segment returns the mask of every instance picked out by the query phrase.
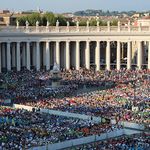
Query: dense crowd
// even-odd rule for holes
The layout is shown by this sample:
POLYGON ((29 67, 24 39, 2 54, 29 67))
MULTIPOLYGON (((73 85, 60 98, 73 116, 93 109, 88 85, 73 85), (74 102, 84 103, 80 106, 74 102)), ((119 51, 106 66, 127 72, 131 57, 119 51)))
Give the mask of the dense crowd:
MULTIPOLYGON (((82 69, 78 71, 74 70, 66 71, 61 73, 62 79, 61 83, 65 84, 64 88, 61 87, 57 89, 51 90, 53 94, 44 98, 44 96, 39 96, 39 92, 35 90, 38 84, 32 84, 40 81, 38 80, 41 76, 48 80, 51 76, 49 72, 41 73, 43 72, 35 73, 30 72, 29 77, 25 79, 25 85, 21 84, 26 90, 28 94, 33 94, 29 87, 33 89, 37 95, 33 97, 21 97, 22 94, 24 93, 18 85, 14 93, 18 94, 20 90, 20 96, 15 98, 15 102, 40 108, 45 108, 66 111, 79 113, 91 115, 102 116, 108 118, 113 118, 117 120, 117 121, 122 120, 130 121, 149 124, 150 122, 149 118, 150 114, 149 108, 149 104, 150 99, 149 94, 150 84, 150 80, 146 79, 145 74, 150 75, 150 71, 146 70, 139 71, 135 70, 130 71, 126 70, 116 71, 115 70, 110 72, 107 71, 103 72, 95 72, 82 69), (87 89, 94 86, 97 87, 102 87, 103 90, 97 90, 93 92, 89 92, 81 94, 76 93, 75 95, 71 95, 74 91, 79 90, 82 85, 86 85, 87 89), (64 97, 60 97, 61 90, 66 93, 68 92, 68 95, 64 95, 64 97), (26 80, 29 80, 30 85, 31 86, 25 86, 28 82, 26 80), (112 86, 112 83, 116 85, 111 88, 106 88, 112 86), (67 90, 69 86, 70 90, 67 90)), ((50 81, 45 79, 40 85, 45 87, 50 81)), ((46 91, 43 87, 39 90, 46 91)), ((24 74, 19 76, 23 79, 24 74)), ((19 77, 16 77, 18 81, 19 77)), ((10 80, 14 82, 16 80, 10 80)), ((42 94, 45 95, 45 92, 42 94)))
POLYGON ((64 141, 83 137, 91 135, 99 134, 116 130, 118 130, 122 127, 118 126, 112 125, 108 123, 104 124, 96 124, 91 121, 92 120, 87 120, 75 119, 66 117, 51 115, 44 114, 39 113, 39 110, 34 110, 30 112, 26 110, 17 109, 13 109, 8 107, 0 107, 0 149, 18 150, 25 149, 36 146, 39 146, 52 143, 56 143, 64 141))
POLYGON ((54 89, 50 88, 51 82, 50 78, 52 77, 50 72, 47 72, 43 71, 39 72, 24 70, 26 71, 16 72, 11 72, 3 74, 0 75, 1 80, 3 81, 3 86, 6 88, 1 89, 0 98, 6 99, 9 98, 16 100, 16 99, 23 100, 32 99, 36 99, 46 97, 60 97, 64 95, 64 96, 72 94, 76 89, 77 88, 76 85, 71 85, 61 86, 60 88, 54 89))
MULTIPOLYGON (((20 72, 9 72, 0 74, 0 103, 7 99, 11 99, 15 103, 22 104, 30 106, 37 107, 38 111, 29 112, 24 110, 15 109, 0 107, 0 149, 21 149, 52 143, 83 137, 95 134, 99 135, 102 133, 120 129, 121 128, 118 124, 114 125, 110 125, 109 123, 101 124, 95 124, 90 120, 85 121, 76 119, 51 115, 41 114, 38 108, 42 108, 58 110, 103 117, 116 120, 116 122, 124 120, 133 122, 142 123, 149 125, 150 123, 150 81, 146 75, 150 75, 150 70, 126 70, 124 69, 119 71, 115 70, 109 71, 98 71, 96 72, 92 70, 81 69, 79 70, 70 70, 66 71, 64 70, 60 73, 62 78, 61 83, 63 85, 58 88, 50 88, 52 74, 48 71, 40 71, 38 72, 25 70, 20 72), (95 88, 94 92, 89 90, 95 88), (83 90, 84 88, 84 92, 80 92, 83 90)), ((86 145, 84 149, 119 149, 121 147, 125 149, 132 149, 132 147, 138 147, 140 150, 146 145, 140 144, 143 139, 140 141, 133 140, 124 137, 119 139, 96 143, 96 147, 92 144, 86 145)), ((145 144, 147 145, 147 138, 145 144)))
POLYGON ((62 78, 61 83, 64 85, 59 88, 46 90, 46 87, 51 84, 51 72, 42 72, 27 71, 16 73, 11 73, 1 74, 3 81, 6 81, 8 88, 2 90, 1 96, 0 98, 4 98, 8 96, 14 99, 15 103, 20 103, 40 108, 46 108, 79 113, 91 115, 102 116, 108 118, 113 118, 117 120, 117 121, 122 120, 130 121, 149 124, 150 122, 149 118, 150 114, 149 107, 150 103, 150 80, 145 76, 146 74, 150 76, 150 70, 125 70, 116 71, 118 70, 108 71, 103 71, 95 72, 92 70, 81 69, 79 70, 74 70, 64 71, 60 73, 62 78), (79 94, 74 91, 80 91, 83 84, 87 89, 90 87, 101 87, 103 90, 97 90, 93 92, 84 92, 83 94, 79 94), (114 88, 107 88, 112 87, 114 88))
POLYGON ((135 134, 137 135, 127 136, 119 137, 114 139, 110 139, 105 141, 96 142, 88 144, 78 146, 67 149, 65 150, 146 150, 150 149, 150 137, 148 135, 144 134, 140 135, 142 134, 135 134))

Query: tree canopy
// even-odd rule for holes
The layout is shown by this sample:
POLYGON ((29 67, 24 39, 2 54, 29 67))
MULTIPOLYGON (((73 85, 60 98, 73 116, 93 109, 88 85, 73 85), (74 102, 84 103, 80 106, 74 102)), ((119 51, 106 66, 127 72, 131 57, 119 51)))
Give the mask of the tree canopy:
POLYGON ((63 26, 66 25, 67 19, 64 17, 60 15, 57 16, 52 13, 46 12, 48 13, 46 13, 42 15, 39 13, 32 13, 32 14, 21 17, 18 17, 17 20, 18 20, 20 25, 22 26, 25 25, 25 22, 28 21, 30 26, 34 26, 36 25, 36 21, 39 21, 39 25, 41 25, 45 26, 47 24, 47 20, 51 26, 55 26, 56 24, 57 19, 62 27, 63 26))
MULTIPOLYGON (((44 26, 46 26, 48 20, 50 26, 55 26, 56 24, 57 19, 59 21, 59 25, 61 26, 65 26, 67 25, 67 21, 69 22, 70 26, 75 26, 76 24, 76 23, 71 21, 67 18, 61 15, 54 15, 53 13, 49 12, 48 12, 44 14, 36 13, 32 13, 32 14, 20 17, 17 18, 18 22, 19 20, 19 25, 21 26, 25 26, 26 21, 28 21, 30 26, 34 26, 36 25, 36 21, 39 21, 39 25, 44 26)), ((99 21, 99 25, 102 26, 106 26, 107 24, 107 22, 103 20, 99 19, 97 20, 93 18, 89 20, 89 25, 92 26, 97 26, 97 21, 99 21)), ((88 18, 82 18, 79 22, 79 26, 86 26, 87 24, 87 22, 88 18)), ((110 22, 111 26, 116 26, 118 21, 114 19, 110 22)))

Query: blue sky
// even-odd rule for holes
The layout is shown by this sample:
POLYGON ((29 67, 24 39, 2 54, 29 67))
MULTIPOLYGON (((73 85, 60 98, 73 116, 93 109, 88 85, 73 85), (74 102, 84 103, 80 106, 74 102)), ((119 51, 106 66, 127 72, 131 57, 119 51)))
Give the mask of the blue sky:
POLYGON ((136 10, 141 11, 150 10, 150 0, 0 0, 0 9, 7 9, 20 11, 21 10, 34 10, 38 7, 43 10, 57 12, 57 13, 62 12, 73 12, 78 10, 93 9, 112 10, 120 10, 118 11, 127 10, 136 10))

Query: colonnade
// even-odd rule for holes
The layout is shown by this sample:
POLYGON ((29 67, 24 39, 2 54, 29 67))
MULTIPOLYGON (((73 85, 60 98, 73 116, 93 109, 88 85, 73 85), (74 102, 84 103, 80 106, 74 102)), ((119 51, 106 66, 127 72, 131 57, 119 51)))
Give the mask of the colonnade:
MULTIPOLYGON (((60 68, 71 69, 69 68, 73 67, 78 70, 79 68, 84 66, 88 69, 90 69, 91 63, 91 54, 94 52, 93 62, 96 67, 96 71, 101 69, 101 65, 105 65, 105 69, 110 70, 111 68, 112 63, 111 58, 111 53, 115 54, 116 59, 115 64, 117 70, 120 70, 122 66, 121 55, 121 49, 122 41, 89 41, 91 40, 84 41, 72 41, 66 40, 68 41, 39 41, 11 42, 0 42, 0 73, 4 70, 10 71, 14 68, 18 71, 19 71, 23 68, 27 68, 29 70, 33 68, 37 70, 37 71, 43 68, 47 70, 50 70, 54 63, 56 62, 60 68), (114 53, 114 48, 112 51, 111 44, 115 42, 116 53, 114 53), (91 42, 95 42, 95 46, 94 49, 91 49, 91 42), (104 55, 105 59, 105 61, 101 63, 101 55, 104 55), (81 42, 85 42, 84 43, 85 46, 81 46, 81 42), (102 49, 102 42, 105 43, 102 49), (83 54, 82 55, 81 51, 84 50, 83 54), (81 64, 81 59, 85 60, 84 61, 83 60, 81 64)), ((137 41, 138 45, 136 51, 137 55, 136 56, 136 64, 139 69, 142 69, 143 61, 143 50, 142 41, 137 41)), ((126 41, 127 46, 127 50, 126 58, 127 56, 126 67, 127 69, 131 69, 132 65, 132 41, 126 41)), ((146 63, 147 68, 150 69, 150 41, 146 41, 148 49, 147 53, 147 57, 148 59, 146 63)))

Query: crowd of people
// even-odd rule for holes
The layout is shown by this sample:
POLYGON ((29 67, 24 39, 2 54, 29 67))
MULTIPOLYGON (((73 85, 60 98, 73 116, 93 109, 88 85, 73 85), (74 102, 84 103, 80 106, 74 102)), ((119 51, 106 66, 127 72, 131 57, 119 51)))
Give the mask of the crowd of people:
MULTIPOLYGON (((5 89, 5 95, 9 95, 14 98, 15 103, 19 103, 40 108, 43 108, 59 110, 91 115, 104 117, 109 118, 113 118, 117 120, 117 121, 122 120, 148 124, 150 123, 149 117, 150 115, 149 106, 150 96, 149 98, 150 80, 144 75, 150 75, 150 70, 136 70, 128 71, 130 70, 111 71, 95 72, 91 70, 81 69, 80 71, 72 70, 61 72, 62 79, 61 83, 64 85, 59 88, 46 91, 45 87, 50 84, 51 73, 47 72, 31 72, 15 73, 3 74, 3 80, 7 82, 10 88, 5 89), (83 84, 87 89, 90 87, 101 87, 101 90, 96 90, 92 92, 85 92, 80 94, 76 91, 80 91, 83 84), (41 77, 45 79, 40 82, 41 77), (46 95, 47 91, 50 95, 46 95), (15 88, 12 88, 13 84, 15 88)), ((2 94, 2 98, 4 95, 2 94)))
MULTIPOLYGON (((85 121, 77 119, 70 118, 51 115, 42 114, 38 112, 28 112, 28 111, 2 107, 0 109, 0 149, 21 149, 39 145, 43 145, 49 143, 54 143, 87 136, 95 134, 101 135, 99 134, 121 128, 117 123, 120 121, 127 121, 145 124, 146 126, 150 126, 150 70, 126 70, 124 69, 119 71, 115 70, 109 71, 97 71, 82 69, 78 70, 63 70, 60 74, 62 78, 60 87, 54 88, 50 88, 52 74, 48 71, 27 71, 0 73, 0 103, 10 98, 15 103, 35 107, 39 110, 42 108, 65 111, 70 112, 102 117, 108 119, 116 119, 116 125, 114 126, 107 123, 101 124, 93 124, 90 120, 85 121), (94 87, 95 91, 89 91, 94 87)), ((123 146, 129 149, 134 145, 140 148, 146 145, 141 145, 139 141, 135 142, 135 141, 132 142, 124 137, 116 140, 109 145, 110 141, 101 142, 96 145, 105 149, 110 149, 112 145, 113 149, 118 149, 123 146), (108 146, 104 147, 104 142, 106 146, 108 142, 108 146), (133 143, 133 145, 127 143, 133 143), (112 143, 117 143, 113 145, 112 143)), ((93 146, 93 144, 88 145, 90 150, 98 148, 93 146)))
POLYGON ((68 140, 75 139, 91 135, 102 134, 100 133, 108 132, 116 130, 119 130, 122 126, 112 125, 110 123, 100 124, 96 124, 94 123, 90 120, 84 120, 71 118, 67 117, 52 115, 48 115, 43 113, 41 114, 38 110, 34 110, 31 112, 21 109, 15 109, 8 107, 0 107, 0 149, 18 150, 25 149, 32 147, 40 146, 48 144, 56 143, 68 140))
POLYGON ((65 150, 146 150, 150 149, 150 139, 148 135, 140 134, 134 134, 136 135, 124 136, 113 139, 106 140, 104 141, 96 142, 88 144, 77 146, 67 149, 65 150))
POLYGON ((4 74, 0 74, 1 81, 3 81, 3 87, 6 87, 0 90, 0 99, 26 100, 31 99, 37 99, 47 97, 60 97, 64 95, 64 96, 72 94, 76 89, 77 88, 76 85, 71 85, 69 84, 65 86, 61 86, 60 88, 54 89, 50 88, 49 85, 51 85, 51 81, 50 79, 52 76, 50 72, 47 72, 43 71, 39 72, 24 70, 25 71, 17 72, 9 72, 4 74))

